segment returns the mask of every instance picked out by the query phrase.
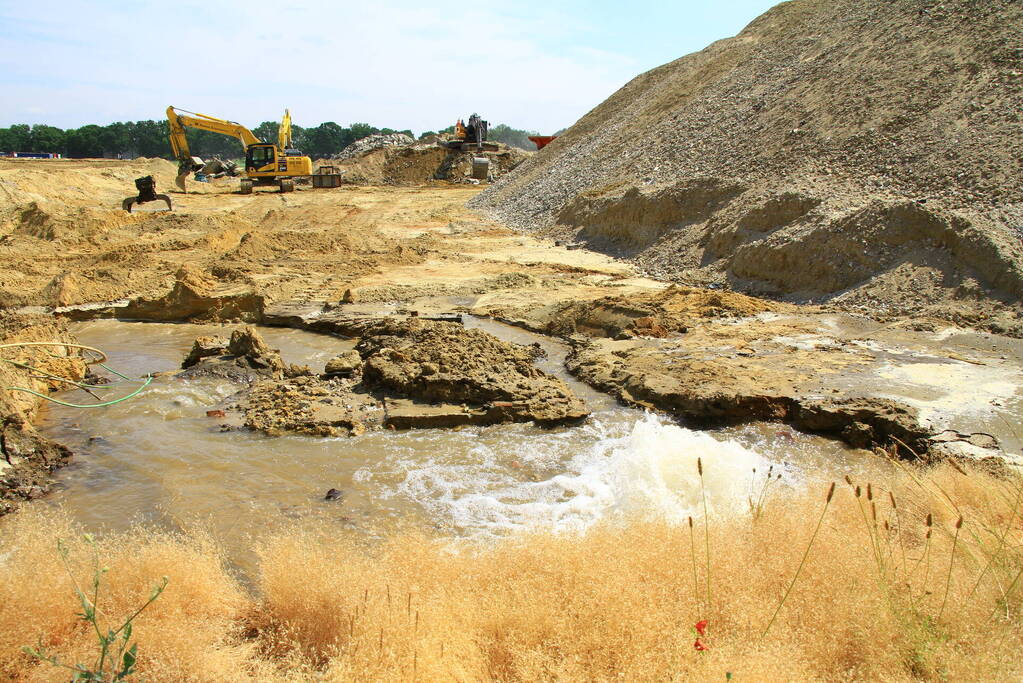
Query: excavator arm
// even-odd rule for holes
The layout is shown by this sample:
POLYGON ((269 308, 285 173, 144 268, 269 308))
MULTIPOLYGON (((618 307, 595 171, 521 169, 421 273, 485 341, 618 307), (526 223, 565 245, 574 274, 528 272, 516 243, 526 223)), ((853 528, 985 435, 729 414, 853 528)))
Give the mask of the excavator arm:
MULTIPOLYGON (((178 110, 170 105, 166 110, 169 127, 169 140, 175 156, 179 161, 179 171, 176 183, 184 192, 184 179, 192 170, 194 166, 184 128, 193 128, 222 134, 237 138, 247 150, 249 145, 261 142, 250 130, 240 124, 203 114, 178 110)), ((290 116, 286 115, 288 122, 288 128, 290 136, 290 116)))
POLYGON ((283 152, 292 147, 292 126, 291 122, 290 111, 286 108, 278 133, 278 149, 283 152))

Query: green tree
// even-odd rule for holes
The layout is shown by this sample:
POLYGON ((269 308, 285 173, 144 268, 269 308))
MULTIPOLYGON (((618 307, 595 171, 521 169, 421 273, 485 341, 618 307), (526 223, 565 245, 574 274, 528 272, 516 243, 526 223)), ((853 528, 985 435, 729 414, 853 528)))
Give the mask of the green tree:
POLYGON ((129 134, 129 129, 126 123, 120 122, 116 122, 103 127, 100 139, 103 150, 105 156, 113 157, 128 154, 131 150, 129 149, 131 145, 129 134))
POLYGON ((381 130, 366 123, 352 123, 349 127, 352 136, 351 141, 354 141, 371 135, 380 133, 381 130))
POLYGON ((91 124, 76 129, 67 131, 65 148, 67 156, 73 158, 93 158, 102 157, 104 151, 102 142, 103 128, 97 125, 91 124))
MULTIPOLYGON (((256 137, 266 142, 276 142, 280 126, 280 122, 270 121, 264 121, 252 130, 256 137)), ((294 134, 294 125, 293 127, 293 136, 294 134)))
POLYGON ((31 141, 31 130, 29 125, 25 124, 14 124, 7 129, 8 133, 8 141, 5 149, 9 148, 9 151, 15 152, 20 151, 30 151, 31 141))
POLYGON ((36 124, 31 128, 30 147, 30 151, 39 152, 64 153, 65 134, 63 130, 55 127, 43 124, 36 124))
POLYGON ((128 135, 131 148, 136 155, 146 157, 160 157, 171 158, 172 154, 169 143, 169 131, 166 121, 143 120, 128 124, 128 135))
POLYGON ((334 122, 325 122, 314 128, 306 128, 302 142, 305 153, 312 158, 326 158, 338 152, 351 142, 351 131, 334 122))
POLYGON ((512 146, 531 151, 536 150, 536 145, 527 138, 531 135, 539 135, 534 131, 530 131, 515 129, 505 124, 499 124, 489 129, 488 138, 489 140, 503 143, 512 146))

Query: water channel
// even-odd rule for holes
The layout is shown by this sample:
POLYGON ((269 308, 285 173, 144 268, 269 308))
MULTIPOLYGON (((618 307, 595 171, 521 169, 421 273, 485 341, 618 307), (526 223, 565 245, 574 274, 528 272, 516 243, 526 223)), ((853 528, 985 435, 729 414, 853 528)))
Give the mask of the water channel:
MULTIPOLYGON (((243 567, 252 537, 297 520, 373 535, 399 524, 423 525, 449 536, 487 537, 521 529, 576 531, 612 515, 655 514, 678 520, 697 512, 700 496, 696 459, 702 457, 709 504, 717 513, 745 511, 750 490, 757 490, 772 463, 778 486, 799 486, 882 466, 876 457, 833 441, 794 432, 784 426, 759 424, 708 432, 685 430, 668 418, 625 407, 568 376, 562 364, 567 348, 556 341, 491 321, 467 318, 465 323, 516 343, 540 342, 548 353, 538 366, 565 379, 588 404, 593 414, 579 425, 544 430, 528 423, 466 428, 368 432, 352 438, 272 437, 248 431, 225 431, 205 411, 239 390, 237 385, 211 378, 184 380, 163 374, 134 399, 103 408, 77 409, 54 405, 45 410, 40 429, 77 453, 71 465, 58 472, 59 486, 48 502, 63 507, 89 530, 118 530, 141 521, 174 528, 199 522, 207 526, 243 567), (323 494, 333 487, 343 492, 341 500, 326 501, 323 494)), ((104 349, 110 365, 125 374, 136 375, 176 370, 197 335, 230 333, 232 326, 119 322, 107 320, 75 324, 74 331, 82 343, 104 349)), ((355 342, 293 329, 260 328, 269 345, 280 350, 285 361, 318 368, 355 342)))

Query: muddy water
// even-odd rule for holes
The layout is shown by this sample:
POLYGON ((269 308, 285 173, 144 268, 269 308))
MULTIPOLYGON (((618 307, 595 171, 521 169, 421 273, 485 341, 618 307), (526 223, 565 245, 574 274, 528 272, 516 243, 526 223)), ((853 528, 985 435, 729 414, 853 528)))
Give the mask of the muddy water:
MULTIPOLYGON (((244 567, 246 538, 298 518, 376 534, 393 522, 410 522, 459 536, 497 534, 525 527, 559 530, 584 528, 605 516, 622 513, 653 513, 681 519, 696 509, 700 494, 695 458, 703 457, 710 506, 719 511, 742 510, 771 462, 783 474, 782 485, 802 485, 875 465, 873 458, 826 440, 794 433, 782 426, 762 425, 709 433, 687 431, 657 416, 624 407, 567 376, 561 364, 567 349, 547 339, 489 321, 471 320, 466 323, 519 343, 541 342, 548 354, 538 365, 565 378, 594 410, 583 425, 546 430, 523 424, 461 429, 371 432, 355 438, 271 437, 244 431, 224 431, 204 411, 238 390, 233 384, 214 379, 181 380, 161 375, 135 399, 99 409, 49 408, 41 425, 45 434, 71 447, 77 454, 71 466, 59 472, 60 488, 50 499, 92 529, 118 529, 140 520, 173 526, 200 521, 208 525, 244 567), (341 501, 324 501, 324 493, 334 487, 345 493, 341 501)), ((81 342, 107 351, 111 367, 133 375, 177 369, 196 335, 230 332, 230 327, 97 321, 75 326, 81 342)), ((295 330, 268 328, 260 330, 269 344, 280 349, 285 360, 317 368, 354 342, 295 330)))

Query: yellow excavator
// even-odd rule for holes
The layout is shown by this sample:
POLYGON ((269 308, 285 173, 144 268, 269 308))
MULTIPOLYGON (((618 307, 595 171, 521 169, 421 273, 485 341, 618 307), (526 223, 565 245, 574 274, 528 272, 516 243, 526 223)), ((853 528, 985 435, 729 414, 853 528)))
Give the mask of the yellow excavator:
POLYGON ((312 160, 297 150, 289 148, 292 143, 291 113, 286 109, 279 131, 277 144, 265 142, 259 139, 248 129, 240 124, 207 115, 181 110, 169 105, 167 111, 170 133, 169 138, 173 152, 179 161, 177 184, 181 190, 185 191, 184 180, 202 161, 191 155, 185 134, 184 128, 194 128, 231 136, 240 140, 245 148, 245 169, 240 188, 241 194, 251 194, 254 185, 277 185, 282 193, 294 191, 294 177, 312 176, 312 160))

